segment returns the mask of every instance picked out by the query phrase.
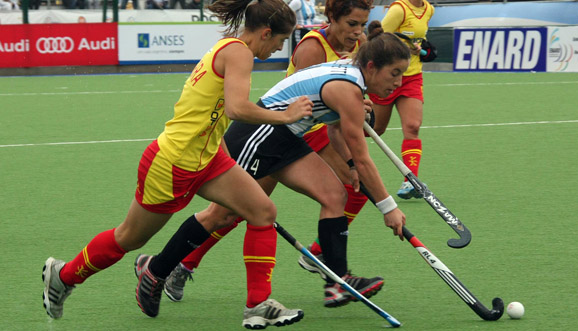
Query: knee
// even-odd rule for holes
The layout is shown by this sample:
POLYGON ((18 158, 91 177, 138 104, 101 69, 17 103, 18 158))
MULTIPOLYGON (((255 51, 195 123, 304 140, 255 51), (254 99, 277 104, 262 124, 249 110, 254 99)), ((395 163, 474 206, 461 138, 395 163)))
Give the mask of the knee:
POLYGON ((338 189, 337 188, 329 191, 322 195, 322 197, 319 202, 320 202, 323 208, 335 209, 340 213, 342 213, 344 209, 347 202, 348 196, 346 191, 343 185, 340 185, 338 189))
POLYGON ((267 224, 265 225, 270 225, 274 223, 276 219, 277 215, 277 209, 273 202, 270 199, 269 202, 266 206, 263 206, 262 211, 263 215, 262 216, 263 222, 267 224))
POLYGON ((271 200, 267 200, 267 203, 262 203, 258 210, 254 210, 252 213, 252 216, 246 218, 248 223, 254 226, 266 226, 274 224, 277 216, 277 208, 271 200))
POLYGON ((408 121, 408 123, 405 123, 403 127, 404 135, 406 139, 417 139, 419 135, 419 130, 421 126, 422 122, 418 120, 413 120, 415 121, 408 121))

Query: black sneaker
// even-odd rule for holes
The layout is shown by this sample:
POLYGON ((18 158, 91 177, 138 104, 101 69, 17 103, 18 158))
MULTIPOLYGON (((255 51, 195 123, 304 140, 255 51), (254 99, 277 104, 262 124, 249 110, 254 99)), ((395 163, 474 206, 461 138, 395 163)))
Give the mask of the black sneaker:
MULTIPOLYGON (((354 276, 349 273, 342 277, 344 281, 365 297, 369 298, 374 295, 382 289, 384 283, 382 277, 375 277, 370 279, 361 277, 354 276)), ((358 299, 341 287, 337 282, 331 285, 327 284, 324 286, 325 292, 325 297, 324 306, 329 308, 342 306, 347 304, 351 301, 358 301, 358 299)))
POLYGON ((137 256, 135 263, 135 274, 139 280, 136 289, 136 300, 143 313, 151 317, 155 317, 159 314, 160 301, 165 280, 157 277, 152 274, 149 268, 149 264, 153 256, 141 254, 137 256))
POLYGON ((184 293, 184 287, 187 280, 193 280, 192 275, 193 271, 188 269, 180 263, 179 264, 167 278, 164 287, 164 291, 171 301, 178 302, 182 300, 184 293))

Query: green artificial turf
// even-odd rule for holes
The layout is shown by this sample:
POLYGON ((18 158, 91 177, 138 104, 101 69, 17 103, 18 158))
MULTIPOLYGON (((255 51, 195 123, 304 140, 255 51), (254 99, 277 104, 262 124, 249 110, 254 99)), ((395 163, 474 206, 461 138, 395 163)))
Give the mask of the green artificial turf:
MULTIPOLYGON (((471 245, 459 250, 448 248, 446 241, 457 236, 424 200, 396 201, 407 217, 407 227, 489 308, 494 297, 523 302, 527 312, 521 320, 510 320, 506 315, 496 322, 483 322, 422 259, 409 243, 399 241, 385 225, 379 212, 368 203, 350 228, 348 264, 356 275, 385 277, 385 288, 371 300, 401 321, 403 330, 571 330, 577 326, 578 260, 577 237, 578 151, 577 74, 485 73, 424 73, 425 91, 424 121, 420 134, 424 146, 419 176, 472 232, 471 245)), ((134 297, 136 281, 132 265, 137 253, 157 254, 185 218, 207 206, 207 202, 197 197, 142 249, 127 254, 123 260, 79 285, 65 303, 64 318, 52 321, 42 309, 42 265, 48 256, 69 261, 98 233, 122 223, 135 189, 137 167, 142 151, 162 130, 188 74, 166 74, 27 77, 0 77, 0 330, 239 330, 247 291, 242 254, 244 223, 210 251, 186 288, 184 301, 175 304, 163 296, 160 315, 153 320, 140 312, 134 297)), ((272 297, 289 307, 304 309, 306 318, 285 330, 380 330, 388 323, 360 302, 333 309, 323 308, 323 284, 318 276, 307 273, 296 264, 300 254, 279 236, 272 297)), ((272 197, 278 208, 278 221, 303 244, 309 244, 316 236, 319 207, 317 203, 279 185, 272 197)), ((370 151, 391 194, 397 192, 403 176, 369 137, 370 151)), ((254 101, 285 74, 281 72, 258 72, 253 75, 251 97, 254 101)), ((383 139, 398 155, 402 138, 396 113, 383 139)))

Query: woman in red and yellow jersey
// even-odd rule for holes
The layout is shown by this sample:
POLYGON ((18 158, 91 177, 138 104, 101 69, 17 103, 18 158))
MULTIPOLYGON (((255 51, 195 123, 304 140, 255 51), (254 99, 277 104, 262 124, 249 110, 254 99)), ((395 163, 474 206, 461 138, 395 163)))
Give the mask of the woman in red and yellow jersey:
MULTIPOLYGON (((185 83, 181 96, 174 108, 174 117, 166 123, 164 131, 146 149, 139 164, 137 190, 125 220, 117 228, 100 233, 70 262, 48 258, 43 269, 44 291, 44 305, 49 316, 59 319, 62 315, 64 301, 76 285, 82 283, 90 276, 118 262, 127 252, 141 247, 166 224, 173 214, 186 206, 196 194, 227 207, 244 217, 248 222, 246 254, 255 258, 246 264, 248 270, 253 268, 271 273, 274 266, 277 234, 273 226, 276 216, 276 207, 254 179, 235 162, 223 148, 222 138, 231 120, 240 120, 251 123, 286 124, 311 115, 312 102, 303 96, 285 111, 270 111, 259 107, 249 100, 251 73, 255 56, 262 61, 281 48, 290 35, 296 23, 294 12, 281 0, 219 0, 209 7, 227 26, 225 34, 231 37, 220 40, 204 56, 185 83), (245 29, 239 33, 242 21, 245 29)), ((163 285, 173 266, 164 274, 164 265, 156 263, 152 256, 139 255, 135 263, 135 271, 138 278, 137 301, 143 312, 153 318, 158 314, 163 285)), ((168 256, 178 262, 189 253, 189 248, 201 245, 221 224, 199 220, 193 215, 182 224, 182 235, 173 237, 161 255, 168 256)), ((271 309, 283 310, 277 322, 290 324, 303 318, 303 311, 286 309, 273 299, 267 300, 271 288, 250 289, 247 308, 250 312, 271 309), (256 309, 259 304, 267 306, 256 309)))
MULTIPOLYGON (((422 63, 420 59, 421 42, 426 38, 429 21, 434 13, 434 8, 427 0, 397 0, 391 4, 381 23, 384 32, 399 32, 411 38, 416 48, 412 50, 412 55, 409 68, 404 74, 402 86, 398 88, 387 98, 382 98, 370 94, 370 98, 374 103, 374 111, 376 119, 374 129, 379 135, 386 131, 394 105, 399 113, 402 127, 403 139, 401 150, 404 163, 417 177, 422 153, 422 143, 419 137, 419 130, 421 126, 423 117, 423 90, 422 63)), ((421 196, 406 179, 396 194, 402 199, 421 198, 421 196)))

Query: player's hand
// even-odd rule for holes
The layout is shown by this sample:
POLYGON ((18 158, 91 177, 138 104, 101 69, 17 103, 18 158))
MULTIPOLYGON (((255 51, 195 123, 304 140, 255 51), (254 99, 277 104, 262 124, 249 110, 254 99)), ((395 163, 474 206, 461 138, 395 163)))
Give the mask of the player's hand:
POLYGON ((399 236, 400 240, 404 240, 402 228, 406 223, 406 216, 399 208, 395 208, 390 212, 384 215, 385 225, 393 230, 393 234, 399 236))
POLYGON ((413 43, 414 47, 410 47, 410 50, 411 54, 416 55, 420 55, 420 53, 421 49, 422 49, 420 44, 418 43, 413 43))
POLYGON ((364 99, 365 120, 372 128, 373 128, 375 121, 375 115, 373 111, 373 103, 372 101, 368 99, 364 99))
POLYGON ((364 109, 367 115, 368 114, 372 112, 373 112, 373 102, 369 99, 364 99, 363 101, 364 105, 364 109))
POLYGON ((360 183, 359 174, 356 167, 354 166, 349 168, 350 178, 350 182, 355 192, 359 192, 360 188, 360 183))
POLYGON ((308 116, 312 115, 313 102, 309 98, 305 96, 301 96, 298 100, 292 103, 285 111, 286 119, 285 124, 288 124, 296 122, 301 119, 308 116))

